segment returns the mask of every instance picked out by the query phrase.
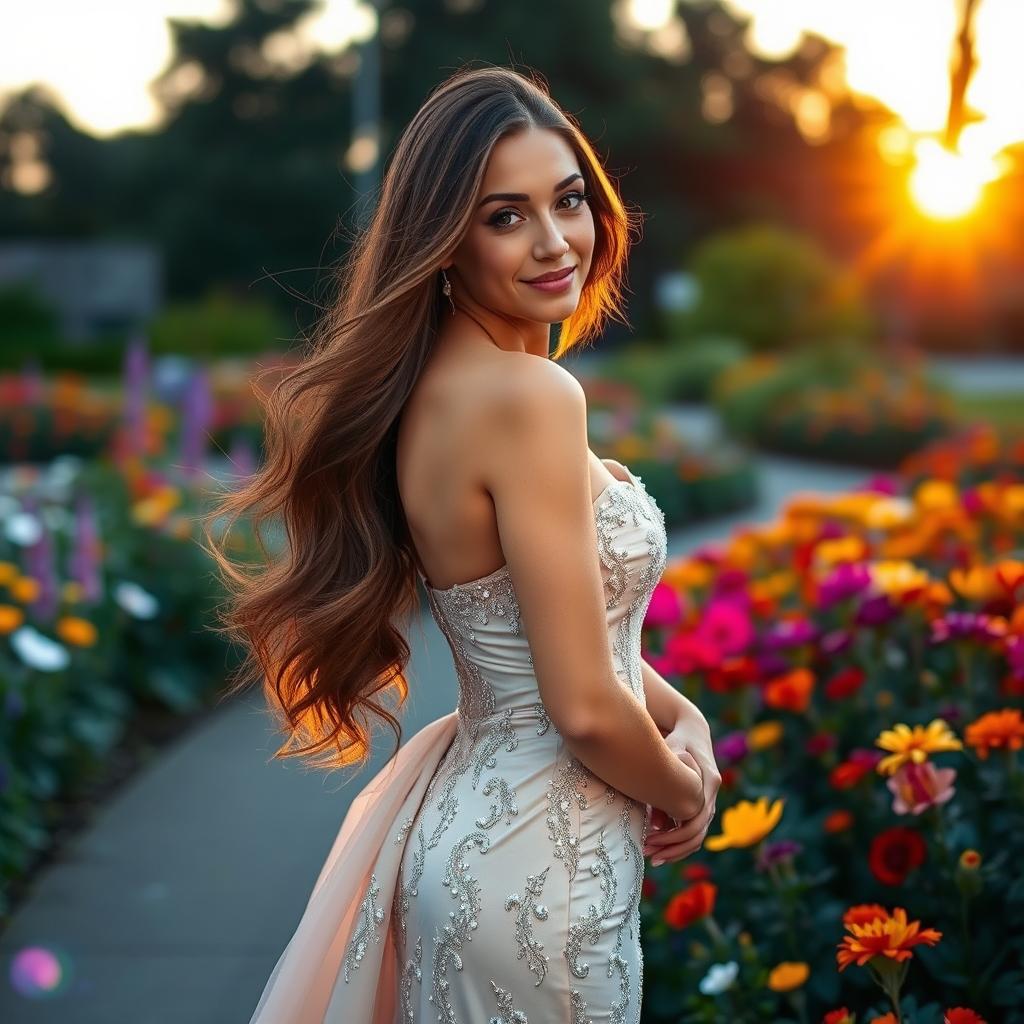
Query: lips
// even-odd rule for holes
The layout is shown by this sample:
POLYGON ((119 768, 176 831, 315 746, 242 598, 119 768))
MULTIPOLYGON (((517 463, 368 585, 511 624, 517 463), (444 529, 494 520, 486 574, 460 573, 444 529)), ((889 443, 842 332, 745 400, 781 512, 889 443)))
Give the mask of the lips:
POLYGON ((525 279, 527 283, 538 283, 563 279, 569 275, 575 269, 574 265, 561 270, 549 272, 532 279, 525 279))

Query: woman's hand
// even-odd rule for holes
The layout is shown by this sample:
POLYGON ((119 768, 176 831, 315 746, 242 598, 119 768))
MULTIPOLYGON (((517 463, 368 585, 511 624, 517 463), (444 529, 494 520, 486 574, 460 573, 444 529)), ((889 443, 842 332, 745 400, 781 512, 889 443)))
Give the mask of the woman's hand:
POLYGON ((679 722, 664 738, 672 751, 702 776, 704 791, 704 807, 694 817, 678 822, 659 808, 652 808, 651 824, 644 849, 644 856, 652 856, 652 865, 683 859, 701 847, 716 810, 715 803, 722 780, 714 757, 709 725, 703 717, 689 716, 679 722))

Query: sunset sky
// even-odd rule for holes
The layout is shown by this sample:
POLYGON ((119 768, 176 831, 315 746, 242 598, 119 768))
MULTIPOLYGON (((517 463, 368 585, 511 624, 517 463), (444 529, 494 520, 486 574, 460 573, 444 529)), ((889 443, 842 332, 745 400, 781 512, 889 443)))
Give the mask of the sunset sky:
MULTIPOLYGON (((145 87, 169 58, 170 42, 164 19, 169 16, 198 17, 218 22, 230 15, 231 0, 105 0, 87 5, 75 0, 17 0, 0 7, 0 91, 41 80, 56 90, 73 121, 96 135, 108 135, 128 126, 154 125, 158 112, 145 87)), ((944 123, 948 98, 948 64, 956 23, 957 0, 724 0, 732 11, 753 16, 749 42, 756 52, 779 56, 791 51, 805 28, 844 46, 847 78, 854 89, 877 97, 897 112, 912 131, 934 131, 944 123)), ((977 23, 979 64, 967 101, 987 115, 984 122, 969 128, 971 146, 991 154, 1008 143, 1024 139, 1024 64, 1019 53, 1024 27, 1024 4, 1019 0, 981 0, 977 23)), ((336 50, 369 26, 357 0, 327 0, 321 14, 302 27, 301 45, 336 50)), ((672 11, 672 0, 629 0, 640 23, 656 26, 672 11)))

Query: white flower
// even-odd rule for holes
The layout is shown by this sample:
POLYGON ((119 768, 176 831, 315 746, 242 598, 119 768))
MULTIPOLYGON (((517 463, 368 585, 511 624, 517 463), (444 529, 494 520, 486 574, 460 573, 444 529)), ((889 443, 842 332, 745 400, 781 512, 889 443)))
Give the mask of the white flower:
POLYGON ((70 656, 66 648, 29 625, 24 625, 10 634, 10 641, 20 659, 30 667, 43 671, 58 671, 67 667, 70 662, 70 656))
POLYGON ((159 604, 154 596, 132 581, 120 581, 115 585, 113 593, 115 599, 122 609, 135 618, 144 619, 152 619, 158 614, 159 604))
POLYGON ((706 995, 718 995, 729 989, 735 981, 738 973, 738 965, 734 960, 723 964, 715 964, 710 967, 707 973, 699 984, 700 991, 706 995))
POLYGON ((36 516, 28 512, 21 511, 7 517, 5 524, 5 535, 10 542, 23 547, 29 547, 36 543, 42 535, 42 525, 36 516))

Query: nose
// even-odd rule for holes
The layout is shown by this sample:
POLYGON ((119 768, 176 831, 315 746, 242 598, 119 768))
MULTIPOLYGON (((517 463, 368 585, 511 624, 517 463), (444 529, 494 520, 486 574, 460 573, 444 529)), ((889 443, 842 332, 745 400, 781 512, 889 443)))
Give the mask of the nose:
POLYGON ((557 259, 569 251, 570 247, 554 222, 548 220, 547 227, 535 249, 535 256, 538 260, 557 259))

